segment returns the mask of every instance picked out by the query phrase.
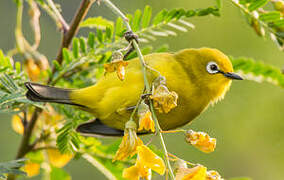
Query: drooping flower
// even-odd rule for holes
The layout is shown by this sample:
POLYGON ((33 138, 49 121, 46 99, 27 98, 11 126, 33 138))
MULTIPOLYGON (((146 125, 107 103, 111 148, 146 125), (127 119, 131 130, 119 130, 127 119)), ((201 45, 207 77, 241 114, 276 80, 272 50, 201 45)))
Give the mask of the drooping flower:
POLYGON ((136 164, 130 167, 123 170, 123 178, 130 180, 140 180, 140 178, 147 180, 151 180, 152 173, 150 168, 148 168, 142 164, 139 160, 139 155, 136 162, 136 164))
POLYGON ((207 168, 201 165, 198 165, 192 168, 185 168, 183 167, 178 169, 177 171, 175 180, 206 180, 206 174, 207 168))
POLYGON ((29 161, 27 162, 26 163, 23 168, 25 172, 26 172, 28 177, 30 177, 38 175, 40 171, 39 172, 40 168, 40 164, 36 163, 34 163, 29 161))
POLYGON ((142 146, 138 146, 138 153, 139 161, 140 161, 142 165, 147 166, 145 167, 149 168, 158 173, 161 175, 163 175, 165 172, 166 167, 164 162, 162 158, 161 158, 157 155, 151 150, 146 146, 144 145, 140 145, 142 146))
POLYGON ((207 175, 206 180, 224 180, 217 171, 211 170, 209 171, 207 171, 207 175))
POLYGON ((12 118, 12 127, 15 132, 22 135, 24 132, 24 126, 22 120, 19 116, 20 115, 13 115, 12 118))
POLYGON ((123 60, 123 55, 119 52, 114 52, 113 54, 112 61, 110 63, 106 64, 104 64, 104 68, 106 72, 107 73, 111 72, 115 72, 116 70, 117 74, 117 75, 120 80, 124 80, 125 76, 125 68, 128 64, 128 62, 123 60))
POLYGON ((125 126, 124 135, 121 143, 118 150, 117 151, 114 158, 113 157, 113 161, 119 160, 123 160, 130 156, 131 157, 137 153, 137 147, 143 144, 142 140, 138 137, 137 138, 136 129, 136 123, 133 121, 131 120, 127 122, 125 126))
POLYGON ((216 144, 216 140, 215 138, 211 138, 207 133, 201 132, 196 132, 192 130, 188 130, 186 133, 186 141, 203 152, 208 153, 213 152, 215 150, 216 144))
POLYGON ((156 172, 162 175, 165 173, 165 169, 166 169, 164 162, 160 157, 150 150, 147 146, 143 145, 137 147, 138 154, 136 162, 136 164, 128 168, 124 169, 123 173, 123 177, 130 180, 138 180, 141 178, 146 180, 150 180, 151 178, 151 169, 156 172))
POLYGON ((24 64, 24 68, 28 75, 31 81, 38 81, 39 79, 39 78, 41 71, 40 67, 35 63, 33 59, 27 59, 26 63, 24 64))
POLYGON ((47 152, 49 163, 56 167, 61 168, 65 166, 73 157, 73 155, 71 154, 63 154, 57 149, 48 149, 47 152))
POLYGON ((146 131, 150 131, 155 132, 155 124, 152 118, 152 114, 150 110, 148 105, 147 105, 143 100, 139 106, 138 111, 139 122, 139 126, 138 131, 142 131, 144 128, 146 131))
POLYGON ((177 106, 177 101, 178 97, 177 93, 173 91, 171 93, 165 85, 161 84, 159 85, 153 89, 153 92, 151 98, 153 100, 153 104, 155 108, 156 109, 161 113, 168 113, 169 111, 177 106))

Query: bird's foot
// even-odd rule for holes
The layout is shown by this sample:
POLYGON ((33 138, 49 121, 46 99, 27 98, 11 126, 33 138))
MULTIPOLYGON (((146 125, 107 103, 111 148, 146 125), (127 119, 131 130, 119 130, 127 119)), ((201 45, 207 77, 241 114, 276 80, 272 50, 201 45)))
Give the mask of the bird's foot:
POLYGON ((126 40, 127 40, 130 44, 132 40, 135 40, 138 44, 138 35, 134 34, 133 31, 128 31, 124 33, 124 36, 126 40))
POLYGON ((132 40, 135 40, 138 44, 138 35, 134 34, 133 31, 128 31, 126 32, 125 32, 124 36, 126 40, 130 43, 130 47, 123 57, 123 61, 124 60, 128 57, 130 53, 134 51, 134 49, 135 49, 133 45, 132 40))

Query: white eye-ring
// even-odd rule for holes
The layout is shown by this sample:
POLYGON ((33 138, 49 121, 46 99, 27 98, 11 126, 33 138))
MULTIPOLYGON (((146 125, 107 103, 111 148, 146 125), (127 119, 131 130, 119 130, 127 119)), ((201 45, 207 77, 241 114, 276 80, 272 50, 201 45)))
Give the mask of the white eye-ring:
POLYGON ((219 70, 218 66, 214 61, 213 63, 212 61, 208 63, 206 67, 206 69, 210 74, 214 74, 219 72, 219 70))

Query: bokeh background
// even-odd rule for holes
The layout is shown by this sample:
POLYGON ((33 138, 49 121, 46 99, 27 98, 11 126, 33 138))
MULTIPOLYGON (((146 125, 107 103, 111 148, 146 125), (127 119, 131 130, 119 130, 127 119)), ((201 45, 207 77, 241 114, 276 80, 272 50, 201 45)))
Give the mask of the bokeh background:
MULTIPOLYGON (((239 176, 251 177, 256 180, 283 180, 284 174, 284 90, 279 87, 264 83, 261 84, 249 81, 233 82, 231 89, 223 101, 210 108, 195 120, 192 124, 186 127, 207 132, 213 137, 217 138, 217 150, 210 154, 202 153, 185 143, 183 135, 165 135, 169 151, 189 161, 202 164, 221 173, 224 178, 239 176)), ((152 44, 155 47, 168 42, 171 52, 184 48, 212 47, 217 48, 229 55, 237 57, 242 56, 251 57, 282 68, 284 64, 284 53, 279 51, 271 40, 258 37, 248 25, 239 10, 228 1, 224 1, 220 18, 214 17, 201 17, 189 19, 197 28, 186 33, 181 33, 176 37, 162 38, 152 44)), ((190 9, 207 7, 216 3, 211 0, 155 0, 151 1, 139 0, 112 0, 125 12, 132 13, 138 8, 143 9, 147 4, 153 7, 154 14, 163 9, 181 8, 190 9)), ((5 51, 14 47, 14 31, 16 15, 16 6, 12 0, 0 0, 0 48, 5 51)), ((11 127, 10 116, 6 114, 0 114, 0 162, 14 159, 21 137, 14 132, 11 127)), ((60 42, 60 33, 56 28, 53 22, 45 13, 41 15, 42 39, 40 51, 47 55, 49 59, 55 58, 60 42)), ((83 160, 74 160, 64 168, 72 175, 73 180, 82 179, 86 180, 97 179, 105 179, 100 172, 83 160)), ((63 15, 69 23, 80 1, 78 0, 58 0, 54 2, 62 4, 63 15)), ((96 16, 101 15, 109 19, 116 18, 104 5, 94 5, 87 16, 96 16)), ((29 29, 27 14, 24 18, 24 32, 29 36, 33 35, 29 29)), ((40 179, 39 176, 32 179, 40 179)))

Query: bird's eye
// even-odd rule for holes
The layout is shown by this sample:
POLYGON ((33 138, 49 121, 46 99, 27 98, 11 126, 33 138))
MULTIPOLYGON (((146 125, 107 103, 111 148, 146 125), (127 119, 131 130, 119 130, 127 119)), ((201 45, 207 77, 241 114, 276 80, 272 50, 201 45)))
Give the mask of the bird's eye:
POLYGON ((208 63, 206 68, 209 73, 212 74, 218 73, 219 71, 218 65, 214 62, 210 62, 208 63))

